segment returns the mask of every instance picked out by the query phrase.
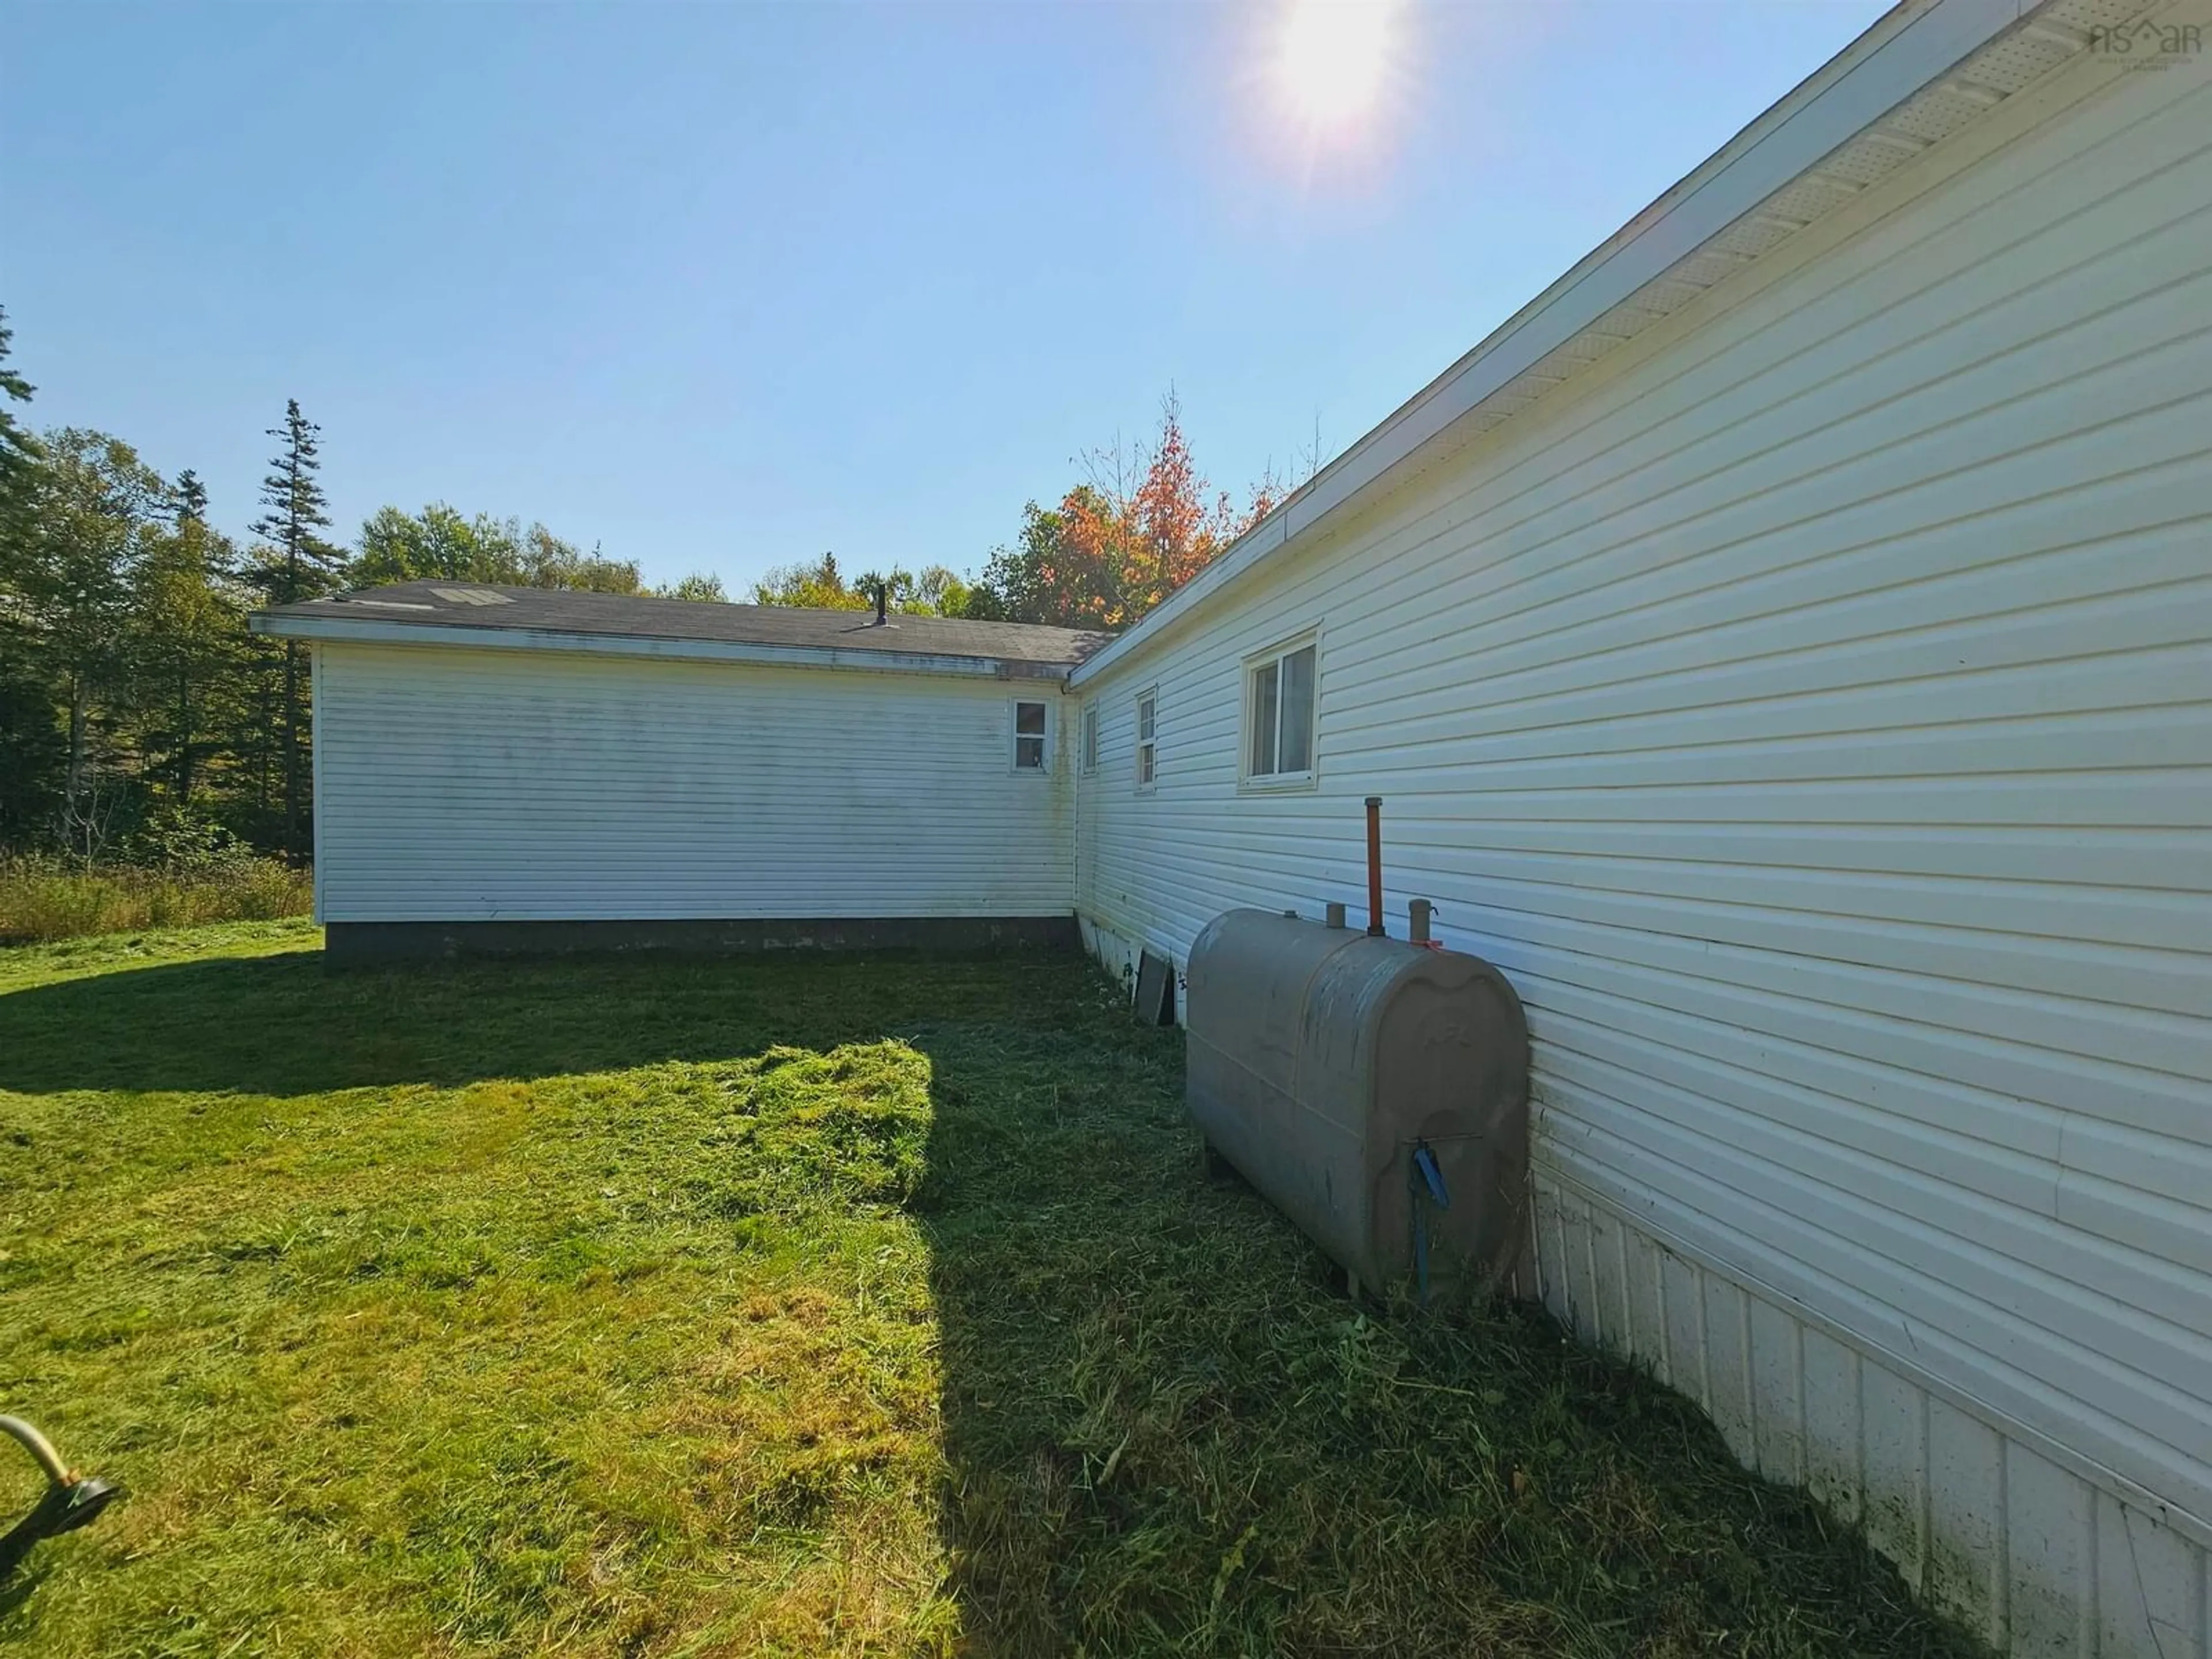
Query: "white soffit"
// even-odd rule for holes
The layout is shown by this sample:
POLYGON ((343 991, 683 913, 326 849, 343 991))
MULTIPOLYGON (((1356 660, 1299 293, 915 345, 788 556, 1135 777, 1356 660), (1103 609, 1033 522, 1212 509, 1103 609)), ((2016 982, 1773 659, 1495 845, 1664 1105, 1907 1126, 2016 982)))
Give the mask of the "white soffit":
POLYGON ((2090 46, 2093 30, 2124 24, 2151 9, 2142 0, 2057 0, 1990 42, 1762 201, 1654 280, 1493 392, 1470 415, 1473 431, 1488 430, 1523 410, 1552 388, 1749 264, 2090 46))

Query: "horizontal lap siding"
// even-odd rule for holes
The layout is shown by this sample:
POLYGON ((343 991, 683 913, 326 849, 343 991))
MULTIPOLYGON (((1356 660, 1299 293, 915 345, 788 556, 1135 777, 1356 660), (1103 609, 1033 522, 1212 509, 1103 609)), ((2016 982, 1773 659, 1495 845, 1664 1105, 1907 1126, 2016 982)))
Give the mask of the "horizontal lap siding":
MULTIPOLYGON (((1069 819, 1064 779, 1012 774, 1008 685, 945 678, 393 647, 323 646, 317 684, 320 883, 326 921, 1062 915, 1071 908, 1069 819)), ((1035 690, 1058 720, 1063 698, 1054 684, 1035 690)))
MULTIPOLYGON (((2206 1521, 2212 1498, 2212 76, 2129 75, 1934 187, 1900 178, 1858 204, 1858 226, 1703 325, 1684 318, 1609 358, 1590 386, 1502 428, 1081 690, 1103 708, 1103 767, 1081 784, 1078 906, 1103 928, 1178 956, 1220 908, 1363 902, 1359 797, 1381 793, 1393 932, 1413 896, 1436 901, 1445 940, 1495 959, 1528 1000, 1534 1042, 1541 1181, 1632 1218, 1991 1413, 2206 1521), (1277 797, 1237 792, 1240 659, 1320 625, 1319 788, 1277 797), (1158 790, 1130 787, 1132 697, 1159 687, 1158 790)), ((1668 1347, 1657 1291, 1591 1318, 1652 1355, 1668 1347)))

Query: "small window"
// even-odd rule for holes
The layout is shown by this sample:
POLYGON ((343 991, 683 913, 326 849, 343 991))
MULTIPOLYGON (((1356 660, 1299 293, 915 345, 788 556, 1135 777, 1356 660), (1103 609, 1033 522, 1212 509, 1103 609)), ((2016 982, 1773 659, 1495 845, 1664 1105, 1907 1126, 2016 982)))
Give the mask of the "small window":
POLYGON ((1013 705, 1013 764, 1015 771, 1043 773, 1047 769, 1048 706, 1042 702, 1017 701, 1013 705))
POLYGON ((1082 769, 1085 774, 1094 774, 1098 770, 1100 745, 1100 712, 1098 703, 1093 702, 1085 705, 1083 714, 1082 769))
POLYGON ((1249 660, 1246 668, 1246 778, 1257 783, 1284 784, 1310 781, 1314 774, 1316 695, 1317 645, 1310 636, 1249 660))
POLYGON ((1157 688, 1139 692, 1136 701, 1136 734, 1134 769, 1135 785, 1139 789, 1148 789, 1155 783, 1157 770, 1157 688))

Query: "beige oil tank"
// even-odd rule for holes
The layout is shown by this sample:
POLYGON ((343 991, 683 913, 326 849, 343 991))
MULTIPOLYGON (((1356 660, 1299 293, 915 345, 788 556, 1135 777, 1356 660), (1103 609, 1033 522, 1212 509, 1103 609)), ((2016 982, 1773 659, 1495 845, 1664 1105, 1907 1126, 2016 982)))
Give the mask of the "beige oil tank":
POLYGON ((1212 1152, 1228 1161, 1349 1273, 1357 1289, 1417 1279, 1423 1287, 1496 1287, 1517 1259, 1527 1220, 1528 1040, 1522 1004, 1505 976, 1481 958, 1259 910, 1238 908, 1215 917, 1194 943, 1186 975, 1187 1103, 1212 1152))

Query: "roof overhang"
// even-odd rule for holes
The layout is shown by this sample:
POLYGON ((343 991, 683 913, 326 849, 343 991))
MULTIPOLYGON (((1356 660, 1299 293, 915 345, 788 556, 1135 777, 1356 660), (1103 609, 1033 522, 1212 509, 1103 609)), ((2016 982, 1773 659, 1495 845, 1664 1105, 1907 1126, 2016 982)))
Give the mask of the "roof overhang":
MULTIPOLYGON (((1074 669, 1072 684, 1089 682, 1172 631, 1256 567, 1415 471, 1518 413, 1610 351, 1746 267, 1948 135, 2091 47, 2093 19, 2110 22, 2098 0, 1905 0, 1274 509, 1136 626, 1074 669)), ((2163 9, 2148 0, 2134 15, 2163 9)))
POLYGON ((871 648, 854 649, 457 624, 426 624, 353 615, 313 616, 260 611, 248 619, 254 634, 320 643, 347 643, 551 653, 1005 680, 1021 679, 1065 682, 1072 672, 1067 665, 1006 659, 976 658, 871 648))

